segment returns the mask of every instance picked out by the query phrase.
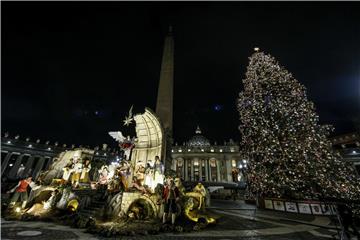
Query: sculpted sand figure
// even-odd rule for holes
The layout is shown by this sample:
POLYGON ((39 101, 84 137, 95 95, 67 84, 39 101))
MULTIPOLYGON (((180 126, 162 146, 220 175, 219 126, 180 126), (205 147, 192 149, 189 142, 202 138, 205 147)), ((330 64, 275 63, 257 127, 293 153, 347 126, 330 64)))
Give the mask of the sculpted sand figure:
POLYGON ((131 166, 129 162, 125 160, 123 161, 122 162, 119 170, 121 175, 121 181, 124 187, 125 192, 126 191, 128 190, 131 183, 131 166))
POLYGON ((186 193, 186 196, 197 198, 195 199, 199 201, 199 205, 198 207, 199 211, 200 209, 204 210, 205 208, 205 203, 206 191, 204 187, 201 183, 198 183, 193 189, 193 191, 191 192, 186 193))
POLYGON ((29 187, 35 189, 39 187, 32 181, 32 177, 30 176, 19 181, 17 185, 15 187, 8 191, 8 193, 10 193, 14 192, 14 193, 10 201, 10 207, 14 206, 18 200, 20 196, 22 203, 21 208, 25 208, 26 205, 28 200, 27 188, 29 187))
POLYGON ((36 216, 41 216, 50 212, 51 209, 55 206, 56 202, 56 197, 59 192, 59 190, 55 189, 51 194, 50 198, 46 201, 42 201, 42 203, 35 203, 30 209, 25 212, 27 213, 36 216))
POLYGON ((67 165, 63 168, 62 182, 64 183, 64 184, 68 182, 70 177, 73 172, 73 170, 72 165, 73 165, 72 161, 67 165))
POLYGON ((164 205, 163 222, 165 225, 168 216, 171 215, 171 222, 173 226, 175 223, 176 218, 176 214, 178 210, 177 203, 180 197, 180 193, 173 180, 171 179, 170 179, 163 189, 162 197, 164 205))
POLYGON ((154 182, 155 184, 154 177, 154 170, 150 163, 148 162, 145 169, 145 173, 144 184, 145 185, 152 189, 154 189, 154 182))
POLYGON ((91 169, 91 164, 89 159, 84 159, 83 165, 82 167, 82 171, 80 177, 80 182, 84 183, 88 183, 90 182, 89 173, 91 169))
POLYGON ((74 162, 73 168, 73 172, 71 178, 71 183, 74 188, 77 188, 79 184, 80 178, 82 171, 83 163, 82 165, 81 159, 75 159, 74 162))
POLYGON ((103 165, 99 171, 98 169, 100 176, 99 175, 98 185, 99 183, 102 188, 107 188, 108 180, 108 176, 109 172, 108 167, 109 166, 103 165))
POLYGON ((159 157, 157 156, 155 156, 154 171, 154 182, 153 184, 154 188, 159 184, 164 184, 164 166, 161 162, 159 157))
POLYGON ((144 185, 145 169, 144 165, 143 164, 139 164, 139 165, 135 173, 136 178, 139 185, 143 186, 144 185))

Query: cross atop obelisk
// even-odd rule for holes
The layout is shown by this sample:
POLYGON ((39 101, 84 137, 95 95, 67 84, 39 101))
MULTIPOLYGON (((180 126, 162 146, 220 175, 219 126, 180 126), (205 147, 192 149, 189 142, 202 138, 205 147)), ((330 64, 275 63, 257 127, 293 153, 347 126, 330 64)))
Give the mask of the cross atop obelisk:
POLYGON ((173 113, 173 87, 174 65, 174 42, 172 34, 172 26, 169 26, 169 31, 165 39, 163 54, 161 68, 159 85, 158 92, 156 108, 156 113, 159 117, 162 123, 164 128, 168 133, 168 134, 172 135, 173 113))

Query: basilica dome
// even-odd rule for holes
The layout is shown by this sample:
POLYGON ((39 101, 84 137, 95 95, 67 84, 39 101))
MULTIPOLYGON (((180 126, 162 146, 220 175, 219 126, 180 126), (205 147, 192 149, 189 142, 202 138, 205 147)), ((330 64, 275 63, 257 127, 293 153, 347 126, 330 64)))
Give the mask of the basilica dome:
POLYGON ((198 125, 196 131, 195 130, 196 135, 193 136, 187 143, 188 146, 192 147, 196 147, 209 146, 211 145, 209 140, 201 134, 201 130, 200 129, 198 125))

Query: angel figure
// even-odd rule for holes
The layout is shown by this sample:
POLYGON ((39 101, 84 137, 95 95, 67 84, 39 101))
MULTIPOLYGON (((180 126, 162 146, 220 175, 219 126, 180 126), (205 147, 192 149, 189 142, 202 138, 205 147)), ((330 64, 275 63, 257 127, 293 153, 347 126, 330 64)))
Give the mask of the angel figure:
POLYGON ((124 151, 124 155, 127 161, 128 159, 129 161, 131 151, 134 146, 134 140, 130 138, 130 136, 127 137, 127 138, 123 136, 123 134, 119 131, 115 132, 109 132, 109 135, 114 138, 118 143, 119 141, 119 147, 124 151))

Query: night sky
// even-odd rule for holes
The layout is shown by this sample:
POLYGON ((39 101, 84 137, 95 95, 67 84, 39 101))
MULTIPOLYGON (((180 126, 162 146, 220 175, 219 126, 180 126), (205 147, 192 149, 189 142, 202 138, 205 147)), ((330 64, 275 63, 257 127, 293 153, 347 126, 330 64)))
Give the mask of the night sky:
POLYGON ((155 108, 164 38, 169 24, 173 25, 175 41, 174 140, 180 144, 194 135, 196 125, 200 125, 206 137, 219 143, 229 139, 239 140, 239 117, 236 107, 237 96, 241 90, 248 60, 255 46, 271 54, 303 84, 307 87, 309 99, 315 102, 321 123, 334 125, 338 134, 356 130, 355 121, 359 119, 360 93, 360 2, 319 2, 275 3, 247 2, 197 2, 166 3, 162 2, 109 2, 105 3, 87 2, 2 2, 2 106, 1 114, 2 132, 7 131, 13 136, 18 133, 24 138, 47 140, 95 146, 104 143, 115 144, 107 132, 113 130, 123 130, 127 135, 131 130, 122 126, 123 119, 132 104, 136 113, 143 112, 145 106, 155 108))

